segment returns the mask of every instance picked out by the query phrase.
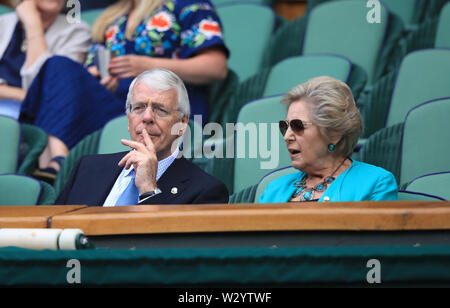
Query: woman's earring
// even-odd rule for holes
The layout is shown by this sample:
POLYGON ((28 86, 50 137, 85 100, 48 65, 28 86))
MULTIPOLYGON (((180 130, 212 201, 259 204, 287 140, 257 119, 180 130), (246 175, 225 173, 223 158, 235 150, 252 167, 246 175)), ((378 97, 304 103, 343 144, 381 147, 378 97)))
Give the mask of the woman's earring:
POLYGON ((335 149, 335 145, 333 144, 329 144, 328 146, 328 150, 329 152, 333 152, 335 149))

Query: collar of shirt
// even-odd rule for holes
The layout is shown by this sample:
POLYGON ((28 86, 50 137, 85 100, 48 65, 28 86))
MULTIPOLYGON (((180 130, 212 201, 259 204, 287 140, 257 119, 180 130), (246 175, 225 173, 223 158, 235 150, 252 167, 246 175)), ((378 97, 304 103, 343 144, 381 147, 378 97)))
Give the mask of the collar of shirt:
MULTIPOLYGON (((126 188, 132 179, 134 175, 134 167, 132 166, 127 170, 123 168, 112 189, 105 201, 103 205, 105 207, 114 207, 118 199, 123 192, 126 188)), ((177 157, 179 153, 178 147, 170 156, 158 162, 156 180, 157 182, 174 161, 177 157)))

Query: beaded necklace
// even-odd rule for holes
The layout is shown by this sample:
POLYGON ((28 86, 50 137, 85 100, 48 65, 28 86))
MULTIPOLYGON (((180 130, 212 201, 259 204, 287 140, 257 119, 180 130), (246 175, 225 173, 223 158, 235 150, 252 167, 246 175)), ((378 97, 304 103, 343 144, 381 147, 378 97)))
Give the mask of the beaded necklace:
POLYGON ((324 181, 318 184, 314 187, 309 187, 311 188, 306 187, 306 182, 308 178, 308 175, 306 175, 300 180, 294 183, 297 188, 292 197, 293 199, 300 195, 300 200, 301 202, 305 201, 309 201, 313 200, 316 192, 322 192, 326 190, 328 186, 335 180, 334 175, 344 163, 347 159, 346 157, 342 162, 330 176, 326 177, 324 181))

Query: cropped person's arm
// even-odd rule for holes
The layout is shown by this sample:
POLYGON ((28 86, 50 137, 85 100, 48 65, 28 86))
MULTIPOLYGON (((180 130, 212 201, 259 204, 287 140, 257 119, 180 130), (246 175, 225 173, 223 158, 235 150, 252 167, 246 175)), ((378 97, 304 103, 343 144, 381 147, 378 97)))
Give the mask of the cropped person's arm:
POLYGON ((84 61, 91 42, 89 27, 84 23, 72 25, 67 24, 56 17, 49 25, 45 25, 41 19, 34 4, 33 7, 32 1, 25 1, 16 8, 16 12, 24 27, 26 35, 27 45, 26 61, 20 72, 22 77, 22 87, 27 90, 47 59, 55 55, 59 55, 68 57, 75 61, 82 63, 84 61), (52 39, 51 47, 48 43, 45 35, 47 29, 52 39))
POLYGON ((27 47, 26 59, 25 64, 25 68, 28 68, 34 64, 39 57, 45 53, 48 49, 44 34, 45 34, 44 26, 42 21, 38 10, 35 3, 32 1, 24 1, 16 7, 16 12, 18 17, 24 28, 25 32, 27 47))
POLYGON ((227 63, 227 59, 225 55, 220 49, 214 48, 208 48, 192 57, 185 59, 154 58, 145 56, 130 55, 114 58, 110 64, 110 70, 111 74, 116 75, 120 78, 126 78, 135 77, 144 71, 155 68, 164 68, 172 71, 187 83, 194 84, 206 84, 225 79, 228 72, 227 63))
POLYGON ((9 99, 19 101, 23 101, 26 95, 26 91, 21 88, 9 86, 7 85, 0 85, 0 99, 9 99))

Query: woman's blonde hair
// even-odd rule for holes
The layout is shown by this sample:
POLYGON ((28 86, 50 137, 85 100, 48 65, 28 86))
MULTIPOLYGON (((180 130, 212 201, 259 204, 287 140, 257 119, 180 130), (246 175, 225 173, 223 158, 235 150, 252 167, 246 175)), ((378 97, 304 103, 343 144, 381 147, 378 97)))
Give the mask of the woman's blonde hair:
POLYGON ((142 21, 144 19, 150 16, 155 11, 160 8, 165 0, 122 0, 108 7, 96 20, 92 28, 92 35, 94 42, 101 43, 105 42, 105 34, 108 27, 119 17, 129 13, 135 8, 135 12, 132 20, 126 31, 125 36, 128 40, 131 40, 137 28, 142 21))
POLYGON ((311 79, 304 83, 296 86, 289 91, 283 99, 282 103, 286 103, 289 109, 290 104, 301 100, 309 106, 311 111, 311 121, 318 127, 321 134, 330 141, 336 138, 341 139, 337 142, 334 153, 340 156, 349 157, 352 153, 355 146, 362 132, 363 128, 362 118, 360 112, 356 106, 351 89, 343 82, 334 78, 326 76, 311 79))

